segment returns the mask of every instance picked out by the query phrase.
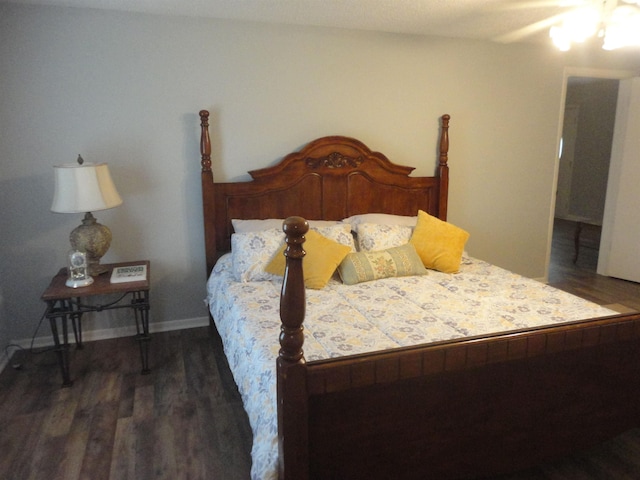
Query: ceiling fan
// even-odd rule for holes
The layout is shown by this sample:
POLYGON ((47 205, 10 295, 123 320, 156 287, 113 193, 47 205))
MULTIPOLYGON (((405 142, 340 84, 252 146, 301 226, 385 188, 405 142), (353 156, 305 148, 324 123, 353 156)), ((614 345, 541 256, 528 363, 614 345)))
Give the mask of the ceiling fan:
POLYGON ((517 41, 544 30, 549 29, 549 34, 556 47, 563 51, 569 50, 574 43, 581 43, 590 38, 597 37, 602 39, 602 49, 609 50, 630 46, 640 46, 640 0, 562 0, 548 1, 537 1, 513 3, 505 8, 512 9, 538 8, 554 6, 558 9, 559 13, 493 39, 499 42, 508 43, 517 41))

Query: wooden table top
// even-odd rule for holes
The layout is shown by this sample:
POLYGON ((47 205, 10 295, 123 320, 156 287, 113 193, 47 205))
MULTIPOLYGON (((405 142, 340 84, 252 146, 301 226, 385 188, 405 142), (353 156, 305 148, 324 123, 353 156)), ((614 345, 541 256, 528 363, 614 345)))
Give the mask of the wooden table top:
POLYGON ((62 268, 53 278, 50 284, 40 298, 44 301, 48 301, 97 295, 102 295, 135 291, 149 290, 150 268, 150 261, 146 260, 133 261, 109 264, 103 264, 103 266, 108 267, 108 271, 102 274, 93 277, 94 281, 91 285, 77 288, 67 287, 65 283, 68 277, 67 268, 62 268), (110 279, 113 268, 124 266, 134 266, 137 265, 147 265, 147 278, 142 281, 138 281, 119 283, 111 283, 110 279))

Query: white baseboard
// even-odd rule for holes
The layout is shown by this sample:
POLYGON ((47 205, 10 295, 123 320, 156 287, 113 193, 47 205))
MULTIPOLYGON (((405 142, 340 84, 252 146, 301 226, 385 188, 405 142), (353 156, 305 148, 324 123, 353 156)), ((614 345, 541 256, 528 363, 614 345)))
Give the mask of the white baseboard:
MULTIPOLYGON (((209 325, 209 317, 197 317, 195 318, 185 319, 162 322, 153 322, 149 324, 150 333, 154 333, 186 329, 207 326, 209 325)), ((88 342, 136 335, 136 327, 133 325, 127 327, 82 331, 82 338, 83 343, 88 342)), ((54 343, 51 335, 35 337, 33 340, 33 348, 51 347, 54 343)), ((30 350, 32 341, 31 337, 26 339, 16 340, 11 341, 11 344, 17 345, 26 350, 30 350)), ((0 364, 0 373, 7 366, 9 359, 1 351, 0 364)), ((70 342, 73 342, 73 333, 70 331, 70 342)))

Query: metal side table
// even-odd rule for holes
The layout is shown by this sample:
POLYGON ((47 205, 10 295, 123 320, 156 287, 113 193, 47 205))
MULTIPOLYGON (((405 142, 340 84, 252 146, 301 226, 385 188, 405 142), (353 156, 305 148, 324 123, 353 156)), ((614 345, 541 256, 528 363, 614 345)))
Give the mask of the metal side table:
POLYGON ((131 308, 134 313, 137 333, 136 338, 139 343, 143 375, 150 373, 148 357, 150 337, 149 330, 149 318, 150 262, 145 260, 103 265, 109 270, 94 278, 94 283, 88 286, 76 288, 66 287, 65 282, 67 278, 67 268, 60 269, 40 298, 47 304, 46 315, 50 322, 52 334, 63 380, 62 387, 69 387, 74 384, 70 376, 69 351, 69 321, 73 332, 77 349, 83 349, 82 334, 82 318, 84 313, 123 308, 131 308), (146 265, 146 280, 121 283, 110 283, 112 268, 135 265, 146 265), (92 296, 112 295, 115 299, 105 304, 97 304, 90 302, 92 296))

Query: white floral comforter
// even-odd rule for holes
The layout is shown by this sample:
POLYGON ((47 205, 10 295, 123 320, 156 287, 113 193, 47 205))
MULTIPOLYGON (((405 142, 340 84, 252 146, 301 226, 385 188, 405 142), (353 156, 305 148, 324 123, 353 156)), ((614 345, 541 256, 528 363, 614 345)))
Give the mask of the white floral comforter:
MULTIPOLYGON (((615 314, 609 310, 533 280, 528 279, 481 261, 464 256, 460 273, 447 274, 431 271, 427 276, 392 278, 348 286, 334 280, 323 290, 307 290, 304 351, 307 361, 448 339, 615 314)), ((208 282, 208 302, 253 431, 252 463, 252 480, 277 479, 277 430, 275 365, 279 347, 278 338, 280 331, 279 304, 281 281, 268 281, 240 283, 233 280, 230 254, 219 259, 208 282)))

